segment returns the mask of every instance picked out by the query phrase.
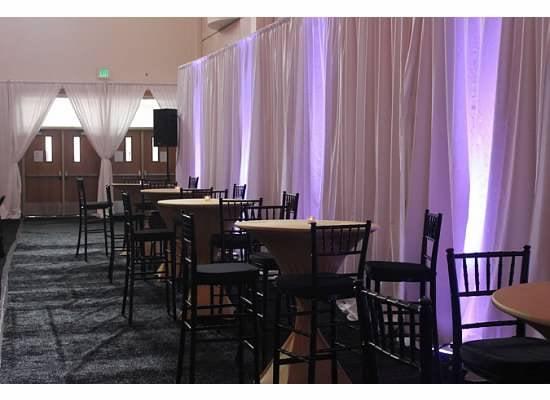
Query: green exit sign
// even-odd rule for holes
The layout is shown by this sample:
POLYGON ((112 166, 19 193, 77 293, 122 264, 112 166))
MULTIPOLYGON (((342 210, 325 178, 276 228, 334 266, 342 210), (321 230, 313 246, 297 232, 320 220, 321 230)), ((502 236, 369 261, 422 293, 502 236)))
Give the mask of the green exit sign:
POLYGON ((110 75, 110 72, 108 68, 100 68, 98 72, 98 78, 101 79, 108 79, 110 75))

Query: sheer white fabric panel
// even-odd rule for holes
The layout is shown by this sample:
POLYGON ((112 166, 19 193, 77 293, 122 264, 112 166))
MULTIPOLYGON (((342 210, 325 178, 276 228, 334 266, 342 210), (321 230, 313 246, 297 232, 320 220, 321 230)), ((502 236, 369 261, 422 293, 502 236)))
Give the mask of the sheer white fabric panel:
POLYGON ((60 84, 53 84, 8 82, 9 116, 9 139, 5 142, 9 150, 9 162, 7 173, 6 200, 7 218, 19 218, 21 214, 21 177, 18 164, 39 131, 43 121, 51 105, 61 88, 60 84))
POLYGON ((200 176, 201 186, 221 189, 230 188, 235 183, 239 183, 240 178, 242 139, 243 127, 241 117, 241 83, 244 78, 242 72, 245 63, 241 56, 241 46, 232 46, 232 47, 207 59, 198 66, 201 70, 202 75, 201 132, 201 151, 200 176))
MULTIPOLYGON (((9 128, 8 92, 8 86, 7 82, 0 82, 0 197, 8 192, 8 173, 11 160, 10 154, 11 150, 11 138, 9 128)), ((0 218, 8 218, 8 209, 4 203, 0 208, 0 218)))
POLYGON ((164 108, 177 109, 177 102, 176 85, 153 85, 148 87, 152 94, 159 104, 160 108, 164 108))
POLYGON ((98 201, 106 201, 105 186, 112 184, 112 168, 111 159, 127 132, 145 92, 146 86, 142 85, 110 84, 71 84, 64 85, 65 90, 83 127, 86 136, 101 159, 101 164, 98 181, 98 192, 97 197, 98 201))
POLYGON ((178 118, 178 143, 176 169, 176 181, 179 183, 187 182, 188 176, 196 176, 195 165, 195 149, 196 147, 194 139, 194 100, 196 93, 194 89, 196 85, 194 64, 192 64, 178 70, 177 100, 178 118))

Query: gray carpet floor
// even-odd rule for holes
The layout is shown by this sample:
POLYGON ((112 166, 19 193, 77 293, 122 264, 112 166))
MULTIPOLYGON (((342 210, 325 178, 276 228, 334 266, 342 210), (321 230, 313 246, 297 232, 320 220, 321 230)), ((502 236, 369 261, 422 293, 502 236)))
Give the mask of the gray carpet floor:
MULTIPOLYGON (((174 383, 179 336, 179 325, 167 315, 164 300, 164 286, 157 282, 139 282, 136 287, 134 324, 130 327, 120 312, 124 277, 122 264, 116 268, 113 285, 109 283, 107 277, 107 260, 101 246, 101 237, 97 236, 89 251, 89 263, 74 256, 77 234, 77 223, 71 222, 25 221, 22 226, 21 236, 16 248, 9 273, 8 298, 5 320, 0 383, 174 383)), ((196 354, 201 366, 197 370, 197 383, 226 383, 237 382, 235 363, 235 347, 231 344, 209 344, 196 354)))
MULTIPOLYGON (((0 375, 0 383, 174 383, 181 323, 172 320, 166 313, 164 286, 159 282, 138 282, 136 288, 134 323, 131 327, 121 312, 124 275, 123 268, 124 258, 118 258, 112 285, 107 278, 108 261, 104 253, 102 236, 96 234, 89 249, 89 262, 84 262, 83 257, 74 258, 78 226, 75 221, 51 220, 27 221, 21 224, 19 237, 8 272, 7 308, 5 312, 0 375)), ((226 343, 206 343, 198 348, 196 379, 197 383, 237 383, 236 344, 226 343)), ((415 374, 392 362, 384 361, 380 364, 383 383, 416 382, 415 374)), ((354 383, 360 380, 360 357, 343 353, 340 362, 354 383)), ((339 340, 345 342, 358 341, 354 334, 343 331, 339 340)), ((246 351, 247 372, 251 372, 251 355, 246 351)), ((251 382, 251 375, 247 373, 247 381, 251 382)), ((200 334, 212 336, 216 332, 200 334)), ((268 336, 267 343, 273 343, 268 336)))

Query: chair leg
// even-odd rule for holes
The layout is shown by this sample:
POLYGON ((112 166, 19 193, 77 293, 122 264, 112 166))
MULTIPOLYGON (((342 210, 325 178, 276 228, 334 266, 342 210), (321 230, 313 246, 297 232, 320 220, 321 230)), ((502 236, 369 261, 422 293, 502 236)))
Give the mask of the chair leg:
POLYGON ((76 255, 74 256, 78 256, 81 243, 82 225, 82 209, 80 209, 79 212, 79 228, 77 244, 76 255))
POLYGON ((191 289, 191 307, 190 346, 190 355, 189 378, 189 383, 195 383, 195 370, 196 348, 196 335, 197 313, 197 286, 193 285, 191 289))
POLYGON ((130 268, 130 277, 129 298, 129 318, 128 316, 129 325, 131 325, 133 321, 133 303, 134 297, 135 275, 135 257, 133 253, 131 257, 130 268))
POLYGON ((308 365, 308 384, 314 384, 316 376, 316 354, 317 346, 316 348, 317 332, 317 302, 314 298, 311 302, 310 332, 309 354, 308 365))
POLYGON ((257 302, 258 298, 255 287, 255 282, 251 282, 250 284, 252 314, 254 333, 253 345, 254 349, 254 369, 253 373, 255 383, 260 383, 260 351, 263 351, 263 348, 259 349, 259 328, 257 308, 257 302))
POLYGON ((88 259, 87 257, 88 237, 88 218, 87 211, 85 208, 84 213, 84 248, 85 260, 87 263, 88 259))
POLYGON ((126 260, 126 264, 125 283, 123 297, 122 311, 122 315, 126 314, 125 313, 126 303, 128 294, 129 280, 130 271, 131 257, 131 251, 130 246, 127 251, 126 260))
POLYGON ((106 209, 104 209, 102 210, 103 214, 103 224, 104 236, 104 240, 105 252, 106 256, 109 256, 108 247, 107 228, 107 222, 106 217, 107 219, 106 213, 106 209))
POLYGON ((178 359, 176 379, 176 383, 181 383, 181 378, 183 374, 183 369, 185 350, 185 341, 186 331, 187 313, 188 311, 186 294, 187 290, 184 289, 184 294, 182 308, 182 324, 180 334, 180 341, 178 355, 178 359))
POLYGON ((268 302, 269 278, 267 269, 263 269, 262 283, 261 281, 263 294, 262 301, 262 308, 261 329, 262 335, 261 340, 262 362, 265 363, 266 359, 266 344, 267 322, 268 302))
POLYGON ((176 245, 175 240, 170 241, 171 247, 171 285, 172 307, 173 318, 175 322, 177 320, 176 299, 176 287, 178 279, 177 280, 176 251, 176 245))
POLYGON ((115 236, 114 223, 111 215, 109 219, 110 237, 110 244, 109 265, 108 277, 110 283, 113 283, 113 273, 115 258, 115 236))
MULTIPOLYGON (((336 346, 337 331, 335 323, 336 315, 336 301, 331 299, 330 304, 330 308, 331 338, 330 345, 333 350, 336 346)), ((336 352, 333 351, 331 361, 331 384, 338 384, 338 378, 337 363, 336 352)))
POLYGON ((280 307, 281 297, 281 293, 277 290, 275 306, 275 310, 273 330, 274 339, 273 340, 273 384, 279 384, 280 378, 280 354, 279 350, 280 342, 280 331, 279 322, 281 311, 280 307))
POLYGON ((243 315, 244 313, 242 295, 242 283, 238 285, 237 295, 238 301, 237 315, 238 321, 238 333, 239 341, 238 339, 237 359, 238 371, 239 383, 244 383, 244 369, 243 346, 244 329, 243 320, 243 315))

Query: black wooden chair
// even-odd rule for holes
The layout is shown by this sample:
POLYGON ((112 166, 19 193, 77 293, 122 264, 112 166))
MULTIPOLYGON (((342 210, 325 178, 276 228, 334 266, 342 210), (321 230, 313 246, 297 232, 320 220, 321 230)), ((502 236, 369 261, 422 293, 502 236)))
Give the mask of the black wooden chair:
POLYGON ((255 293, 253 289, 258 273, 257 268, 247 263, 203 264, 197 266, 195 227, 193 215, 181 213, 181 232, 182 252, 181 257, 183 269, 183 302, 182 313, 183 319, 181 329, 176 378, 176 382, 180 383, 183 372, 186 332, 190 334, 189 365, 189 374, 188 383, 195 383, 196 357, 196 347, 199 342, 224 341, 238 342, 237 361, 238 374, 240 383, 244 383, 244 356, 243 352, 245 345, 253 351, 254 363, 254 381, 259 383, 259 355, 257 342, 258 334, 255 305, 255 293), (232 286, 237 288, 237 304, 198 304, 197 291, 198 285, 207 285, 232 286), (197 333, 207 330, 220 331, 227 328, 234 328, 237 323, 237 335, 212 338, 201 338, 197 333), (225 310, 229 308, 237 308, 234 313, 209 314, 198 316, 198 310, 212 310, 221 308, 225 310), (251 320, 253 324, 253 335, 245 335, 245 320, 251 320), (248 292, 251 296, 245 297, 248 292))
POLYGON ((247 184, 241 185, 234 184, 233 187, 233 193, 232 198, 235 199, 245 199, 246 190, 247 184))
POLYGON ((456 254, 452 248, 447 250, 453 326, 452 363, 453 376, 456 382, 462 382, 464 378, 464 368, 489 381, 499 383, 550 383, 550 344, 547 340, 525 337, 525 323, 516 319, 495 320, 467 323, 462 322, 461 307, 461 300, 479 301, 483 298, 487 299, 498 289, 515 284, 528 282, 530 247, 525 245, 523 251, 503 251, 456 254), (516 327, 516 337, 485 339, 463 342, 462 330, 510 326, 516 327))
MULTIPOLYGON (((111 284, 113 281, 113 273, 115 261, 116 251, 127 251, 127 244, 129 240, 128 233, 125 222, 125 213, 115 213, 113 209, 112 190, 110 185, 106 185, 106 191, 107 201, 109 204, 108 211, 109 229, 108 236, 110 245, 109 258, 109 266, 108 277, 111 284), (119 228, 122 223, 122 233, 117 233, 117 225, 119 228)), ((142 213, 132 213, 131 217, 136 223, 133 225, 140 228, 138 229, 143 229, 145 220, 145 215, 142 213)))
POLYGON ((197 189, 198 187, 198 185, 199 177, 195 177, 189 176, 188 181, 188 188, 197 189))
POLYGON ((84 180, 81 176, 76 179, 79 202, 79 228, 76 253, 76 257, 79 255, 81 243, 82 233, 84 233, 84 256, 86 263, 88 260, 88 233, 98 233, 103 232, 104 237, 105 253, 108 257, 108 244, 107 221, 107 210, 110 204, 106 201, 102 202, 88 202, 86 196, 84 180), (99 228, 93 228, 89 229, 87 225, 95 225, 103 223, 103 229, 99 228), (92 212, 96 213, 101 210, 102 214, 102 218, 97 216, 92 216, 88 213, 92 212))
MULTIPOLYGON (((3 241, 3 237, 2 218, 0 214, 0 258, 6 257, 5 256, 5 251, 3 241)), ((5 197, 4 195, 0 197, 0 207, 1 207, 5 199, 5 197)))
POLYGON ((198 199, 203 198, 207 196, 212 197, 213 188, 212 187, 208 189, 199 189, 189 190, 181 188, 180 189, 180 198, 194 198, 198 199))
MULTIPOLYGON (((299 274, 291 274, 281 273, 276 282, 276 291, 273 344, 274 351, 273 358, 273 383, 279 383, 280 367, 282 365, 304 362, 308 364, 308 383, 315 383, 316 369, 316 361, 331 360, 331 375, 332 383, 337 383, 338 378, 337 369, 337 353, 344 351, 349 351, 360 346, 346 345, 336 341, 338 325, 351 325, 351 320, 340 324, 336 319, 336 300, 355 297, 355 286, 357 281, 362 279, 371 226, 371 220, 360 224, 318 226, 315 222, 311 223, 310 237, 311 249, 311 273, 299 274), (290 296, 311 301, 309 334, 298 330, 296 334, 307 335, 309 343, 309 353, 305 355, 284 350, 281 346, 280 328, 285 328, 293 331, 293 327, 286 327, 279 322, 281 318, 281 305, 282 295, 290 296), (341 257, 355 254, 359 259, 357 273, 343 274, 323 272, 319 272, 319 265, 323 258, 341 257), (319 322, 319 315, 322 303, 329 305, 330 319, 329 323, 326 327, 330 332, 329 348, 317 349, 317 328, 324 328, 319 322)), ((308 311, 301 311, 302 315, 308 311)))
POLYGON ((286 219, 296 219, 298 214, 299 193, 288 193, 285 191, 283 191, 281 205, 286 208, 286 219))
POLYGON ((247 233, 234 227, 234 223, 245 219, 245 208, 252 206, 262 206, 263 198, 251 200, 227 199, 219 198, 219 213, 220 229, 219 233, 212 235, 210 242, 210 258, 211 262, 229 262, 234 260, 234 252, 238 250, 240 253, 239 259, 244 260, 248 259, 247 251, 249 247, 249 239, 247 233), (220 256, 216 259, 216 254, 219 250, 220 256))
MULTIPOLYGON (((265 343, 266 333, 268 329, 267 323, 269 322, 267 318, 269 299, 269 282, 277 277, 279 271, 279 267, 274 257, 263 247, 262 243, 251 235, 250 240, 250 253, 248 258, 249 263, 257 267, 260 272, 260 280, 257 292, 258 299, 261 300, 261 311, 258 316, 260 321, 262 336, 262 355, 267 347, 265 343)), ((244 220, 263 220, 286 219, 291 215, 288 211, 287 207, 280 205, 274 206, 254 206, 246 207, 244 211, 244 220)))
POLYGON ((380 293, 381 282, 412 282, 419 283, 420 289, 419 298, 426 296, 426 284, 429 283, 430 291, 430 298, 432 302, 432 307, 434 311, 434 346, 439 347, 438 338, 436 312, 436 275, 437 259, 442 221, 442 213, 434 214, 429 212, 429 210, 425 210, 420 256, 420 262, 370 261, 366 262, 366 288, 371 290, 371 282, 374 282, 374 291, 380 293))
POLYGON ((225 190, 213 190, 212 193, 211 197, 214 198, 228 198, 228 189, 223 189, 225 190))
POLYGON ((135 280, 157 280, 164 281, 166 285, 166 300, 167 312, 176 320, 176 246, 174 229, 145 229, 133 215, 130 197, 127 193, 123 192, 122 197, 124 208, 125 224, 128 235, 127 261, 122 309, 122 314, 125 315, 127 297, 129 305, 128 321, 131 326, 133 319, 133 307, 135 280), (164 271, 159 271, 160 264, 164 264, 164 271))
POLYGON ((358 314, 361 330, 361 344, 363 357, 362 370, 363 383, 380 383, 381 371, 377 356, 385 356, 390 360, 394 360, 413 368, 418 376, 421 383, 439 383, 438 365, 434 363, 436 349, 433 346, 433 312, 431 302, 426 296, 416 303, 385 297, 375 292, 364 290, 358 284, 356 297, 358 314))

